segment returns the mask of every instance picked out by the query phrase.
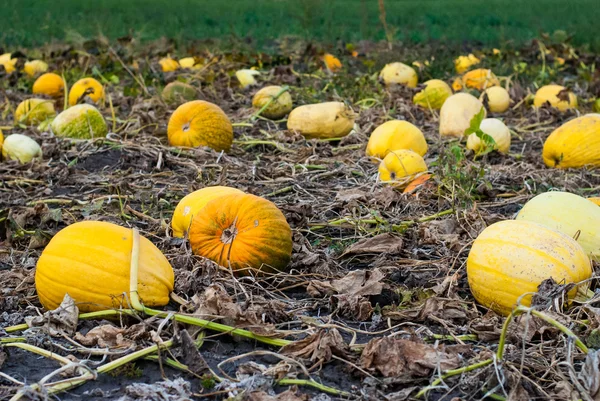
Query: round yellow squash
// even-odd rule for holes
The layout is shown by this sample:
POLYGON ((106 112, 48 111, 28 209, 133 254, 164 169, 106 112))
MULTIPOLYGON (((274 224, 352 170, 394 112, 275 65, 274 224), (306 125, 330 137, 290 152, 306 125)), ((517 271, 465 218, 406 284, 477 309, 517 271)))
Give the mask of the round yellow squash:
POLYGON ((34 83, 32 89, 34 94, 46 95, 53 98, 59 98, 63 96, 64 90, 64 82, 61 76, 57 74, 53 73, 45 73, 38 77, 34 83))
POLYGON ((577 168, 587 166, 600 166, 600 115, 596 114, 588 114, 569 121, 553 131, 544 143, 542 155, 544 163, 549 167, 564 168, 577 168))
POLYGON ((186 83, 178 81, 175 81, 170 83, 165 86, 162 92, 162 96, 165 101, 171 103, 182 103, 186 101, 191 101, 195 99, 197 95, 196 89, 192 86, 186 83))
POLYGON ((405 187, 419 175, 427 171, 427 165, 420 155, 410 150, 401 149, 399 150, 390 151, 387 155, 381 162, 378 169, 379 177, 382 182, 388 183, 396 187, 402 188, 405 187))
POLYGON ((327 102, 322 103, 299 106, 289 114, 287 124, 288 130, 300 133, 308 139, 319 138, 338 138, 348 135, 354 127, 354 121, 357 115, 342 102, 327 102))
POLYGON ((400 62, 394 62, 384 66, 379 75, 379 79, 389 86, 390 85, 398 84, 413 88, 417 86, 418 80, 418 76, 416 72, 412 67, 400 62))
MULTIPOLYGON (((500 120, 493 118, 487 118, 482 121, 480 127, 481 131, 493 138, 495 142, 494 150, 504 154, 508 154, 511 141, 511 136, 510 131, 506 125, 500 120)), ((467 139, 467 148, 472 150, 477 153, 482 150, 483 144, 480 138, 475 133, 471 133, 467 139)))
POLYGON ((577 97, 571 92, 564 87, 559 85, 547 85, 539 88, 535 94, 533 106, 537 108, 542 107, 546 102, 552 107, 554 107, 560 111, 565 111, 572 108, 576 108, 578 106, 577 97))
POLYGON ((373 162, 378 162, 378 159, 382 159, 392 150, 406 149, 411 150, 422 156, 426 154, 428 147, 424 136, 421 130, 407 121, 395 120, 384 122, 374 130, 369 139, 366 150, 366 155, 370 157, 373 162))
MULTIPOLYGON (((61 302, 66 292, 74 299, 81 312, 91 312, 110 308, 129 307, 123 295, 129 293, 130 279, 130 264, 133 241, 132 230, 108 222, 92 221, 84 221, 70 225, 56 234, 45 248, 37 263, 35 275, 35 285, 41 303, 47 309, 55 309, 61 302)), ((142 303, 147 306, 161 306, 167 304, 174 285, 174 273, 170 264, 160 250, 144 237, 140 237, 138 285, 138 292, 142 303)))
POLYGON ((595 259, 600 260, 600 209, 587 199, 572 193, 557 191, 550 191, 536 196, 527 202, 519 212, 516 219, 536 222, 562 232, 568 236, 577 239, 588 255, 595 259))
POLYGON ((440 109, 448 97, 452 96, 453 92, 449 85, 443 81, 438 79, 435 79, 424 82, 425 88, 413 96, 413 103, 421 107, 428 109, 430 108, 436 110, 440 109))
POLYGON ((104 88, 100 82, 93 78, 84 78, 79 80, 71 87, 68 100, 70 106, 76 105, 81 98, 85 96, 89 97, 94 103, 98 103, 104 100, 104 88))
POLYGON ((233 141, 233 128, 229 119, 220 107, 210 102, 199 100, 195 100, 180 105, 175 111, 170 118, 167 129, 168 139, 171 146, 193 147, 206 146, 218 151, 229 151, 233 141))
POLYGON ((462 77, 462 82, 465 87, 475 89, 481 91, 493 86, 499 86, 500 82, 492 71, 488 69, 476 69, 465 73, 462 77))
MULTIPOLYGON (((591 277, 592 273, 591 263, 581 246, 573 239, 560 232, 530 221, 505 220, 491 225, 481 232, 472 245, 467 261, 467 278, 472 294, 479 303, 499 314, 506 316, 515 308, 520 297, 522 305, 530 306, 532 296, 523 294, 537 292, 539 286, 544 280, 552 278, 559 283, 578 283, 591 277)), ((577 293, 577 288, 568 293, 571 298, 577 293)))
POLYGON ((183 238, 188 231, 195 216, 208 202, 225 195, 234 194, 243 194, 244 192, 232 187, 220 186, 213 186, 211 187, 206 187, 191 193, 182 198, 176 207, 173 214, 171 224, 173 232, 173 236, 183 238))
POLYGON ((469 128, 471 119, 483 109, 483 104, 475 97, 467 93, 458 93, 449 97, 444 103, 440 112, 440 122, 439 131, 441 136, 446 136, 462 138, 466 129, 469 128))
POLYGON ((51 100, 36 98, 31 98, 23 101, 18 105, 14 115, 15 122, 23 123, 29 125, 33 125, 38 124, 56 115, 56 112, 53 104, 51 100))
POLYGON ((254 96, 252 100, 252 105, 254 109, 259 110, 278 95, 277 99, 273 100, 266 108, 260 115, 273 120, 277 120, 282 118, 292 110, 293 104, 291 95, 289 91, 281 92, 283 87, 277 86, 267 86, 258 91, 254 96))
POLYGON ((503 113, 509 108, 510 104, 510 97, 508 91, 504 88, 500 86, 494 86, 485 90, 480 99, 481 99, 485 96, 487 100, 489 111, 493 113, 503 113))

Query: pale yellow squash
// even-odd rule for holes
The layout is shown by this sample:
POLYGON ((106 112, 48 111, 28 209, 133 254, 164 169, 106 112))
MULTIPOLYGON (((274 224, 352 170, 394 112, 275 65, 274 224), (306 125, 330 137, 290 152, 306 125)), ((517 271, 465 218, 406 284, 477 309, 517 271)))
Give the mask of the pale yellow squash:
POLYGON ((509 108, 510 104, 510 96, 507 90, 500 86, 492 86, 484 91, 481 99, 485 96, 487 100, 489 111, 493 113, 504 113, 509 108))
MULTIPOLYGON (((490 136, 494 139, 495 143, 494 149, 506 155, 509 151, 511 142, 511 136, 510 131, 506 125, 500 120, 493 118, 487 118, 482 121, 480 127, 481 131, 490 136)), ((467 139, 467 148, 479 153, 482 150, 483 144, 480 138, 475 133, 471 133, 467 139)))
POLYGON ((353 111, 342 102, 327 102, 315 104, 305 105, 297 107, 289 114, 287 124, 288 130, 299 133, 308 139, 318 138, 322 139, 327 138, 336 138, 343 137, 349 134, 353 128, 356 115, 353 111))
POLYGON ((400 62, 394 62, 384 66, 379 75, 379 79, 386 85, 400 84, 412 88, 416 87, 418 82, 418 76, 416 72, 412 67, 400 62))
POLYGON ((413 103, 424 108, 438 110, 441 108, 448 97, 452 96, 453 92, 449 85, 443 81, 438 79, 435 79, 424 82, 425 88, 413 96, 413 103))
POLYGON ((440 113, 440 121, 439 132, 442 137, 446 136, 462 138, 466 130, 470 125, 471 119, 483 109, 483 104, 475 97, 467 93, 458 93, 449 97, 442 106, 440 113))
POLYGON ((565 111, 572 108, 576 108, 578 106, 577 97, 571 92, 564 87, 559 85, 546 85, 538 89, 534 98, 534 107, 538 108, 543 106, 545 103, 561 111, 565 111))

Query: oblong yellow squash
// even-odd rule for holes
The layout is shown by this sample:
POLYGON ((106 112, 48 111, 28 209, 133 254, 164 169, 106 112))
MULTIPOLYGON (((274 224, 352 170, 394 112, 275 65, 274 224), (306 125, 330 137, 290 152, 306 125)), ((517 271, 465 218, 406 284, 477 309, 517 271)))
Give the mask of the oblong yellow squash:
MULTIPOLYGON (((481 131, 490 136, 494 139, 495 143, 494 149, 504 154, 508 153, 510 148, 511 138, 510 130, 508 128, 502 121, 494 118, 486 118, 481 122, 480 127, 481 131)), ((483 144, 480 138, 475 133, 471 133, 467 139, 467 148, 477 152, 482 151, 483 144)))
MULTIPOLYGON (((129 294, 130 264, 133 240, 132 230, 108 222, 92 221, 83 221, 71 225, 58 232, 45 248, 37 263, 35 275, 35 285, 41 303, 47 309, 56 309, 67 293, 74 299, 81 312, 91 312, 109 308, 128 307, 123 294, 129 294)), ((160 250, 144 237, 140 237, 138 281, 138 293, 145 306, 161 306, 167 304, 174 285, 174 273, 170 264, 160 250)))
POLYGON ((427 171, 427 165, 420 155, 410 150, 401 149, 389 152, 385 158, 381 162, 378 169, 380 180, 400 188, 405 187, 419 175, 427 171))
POLYGON ((200 189, 189 194, 182 198, 176 207, 172 217, 172 221, 171 225, 173 230, 173 237, 184 237, 190 227, 194 217, 206 204, 214 199, 231 194, 243 194, 243 192, 235 188, 223 186, 212 186, 200 189))
POLYGON ((594 259, 600 259, 600 209, 587 199, 572 193, 555 191, 540 194, 528 201, 519 212, 516 219, 536 222, 562 232, 570 237, 576 238, 586 252, 594 259))
MULTIPOLYGON (((471 119, 483 108, 483 104, 475 97, 467 93, 458 93, 449 97, 444 103, 440 112, 440 122, 439 131, 441 136, 450 136, 462 138, 466 129, 470 126, 471 119)), ((484 108, 484 115, 486 114, 484 108)))
POLYGON ((559 85, 545 85, 538 89, 534 97, 534 107, 539 108, 547 102, 550 106, 554 107, 560 111, 565 111, 571 108, 575 108, 578 106, 577 101, 577 97, 571 92, 564 87, 559 85))
MULTIPOLYGON (((534 222, 513 220, 507 220, 493 224, 485 229, 475 240, 469 253, 467 261, 467 278, 472 294, 479 303, 502 315, 509 315, 521 297, 521 305, 530 306, 532 296, 523 294, 537 292, 539 285, 545 280, 551 278, 560 283, 578 283, 591 277, 592 273, 591 263, 584 250, 575 240, 560 232, 534 222)), ((568 295, 572 298, 578 291, 574 288, 568 295)))
POLYGON ((588 114, 569 121, 553 131, 544 143, 542 155, 544 162, 548 167, 565 168, 575 168, 587 166, 600 166, 600 115, 596 114, 588 114))
POLYGON ((452 96, 453 92, 449 85, 443 81, 438 79, 435 79, 424 82, 425 88, 413 96, 413 103, 424 108, 430 108, 436 110, 440 109, 448 97, 452 96))
POLYGON ((289 114, 287 124, 288 130, 298 132, 308 139, 319 138, 338 138, 348 135, 354 127, 354 122, 356 115, 353 111, 342 102, 327 102, 315 104, 305 105, 297 107, 289 114))
POLYGON ((421 130, 414 125, 406 121, 398 120, 394 120, 383 123, 374 130, 369 139, 366 150, 366 155, 372 158, 375 163, 379 159, 383 159, 391 150, 407 149, 415 152, 422 156, 426 154, 428 147, 424 136, 421 130))

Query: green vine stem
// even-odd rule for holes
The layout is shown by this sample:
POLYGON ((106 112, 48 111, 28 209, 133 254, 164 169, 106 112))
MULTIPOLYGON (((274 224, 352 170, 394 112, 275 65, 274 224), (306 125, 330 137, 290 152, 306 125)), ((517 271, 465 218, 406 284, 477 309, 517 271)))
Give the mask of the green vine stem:
POLYGON ((428 386, 422 389, 417 393, 415 397, 419 398, 426 394, 430 390, 434 388, 441 383, 446 378, 458 375, 478 369, 492 364, 493 359, 489 359, 464 367, 446 371, 442 376, 435 380, 428 386))

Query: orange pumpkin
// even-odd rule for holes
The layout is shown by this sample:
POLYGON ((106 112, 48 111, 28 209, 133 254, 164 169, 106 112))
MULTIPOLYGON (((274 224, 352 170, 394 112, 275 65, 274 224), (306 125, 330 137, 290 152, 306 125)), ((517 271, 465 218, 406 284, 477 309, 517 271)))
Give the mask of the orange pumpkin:
POLYGON ((249 194, 232 194, 210 201, 193 219, 189 233, 189 238, 192 250, 195 254, 208 258, 225 267, 229 267, 238 272, 248 269, 271 272, 285 270, 291 258, 292 246, 292 234, 291 229, 281 211, 271 202, 263 198, 249 194))
POLYGON ((229 151, 233 140, 233 128, 229 119, 222 109, 216 105, 206 101, 198 100, 194 100, 183 104, 177 108, 170 118, 167 129, 169 144, 173 146, 194 147, 203 146, 207 146, 217 151, 229 151))
POLYGON ((64 90, 64 82, 61 76, 57 74, 53 73, 45 73, 36 79, 33 85, 33 94, 43 94, 54 98, 58 98, 63 96, 64 90))

